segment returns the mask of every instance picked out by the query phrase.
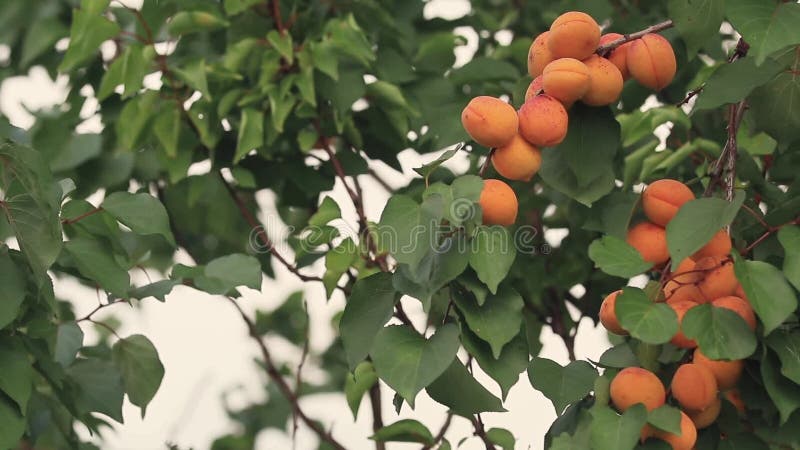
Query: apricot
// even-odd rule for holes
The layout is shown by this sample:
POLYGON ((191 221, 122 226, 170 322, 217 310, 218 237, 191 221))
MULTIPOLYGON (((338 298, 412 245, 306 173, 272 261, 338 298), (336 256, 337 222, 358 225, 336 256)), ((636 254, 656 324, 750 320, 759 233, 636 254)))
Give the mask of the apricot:
POLYGON ((479 199, 479 203, 482 209, 483 215, 483 223, 486 225, 500 225, 507 226, 513 224, 516 220, 518 209, 518 201, 513 189, 504 182, 496 179, 485 179, 479 199))
POLYGON ((588 105, 595 106, 602 106, 614 103, 618 100, 623 88, 623 78, 618 68, 607 59, 596 55, 592 55, 583 62, 589 70, 590 76, 590 81, 589 88, 582 98, 582 102, 588 105))
POLYGON ((685 316, 686 312, 697 305, 697 303, 689 301, 672 301, 667 303, 675 312, 678 318, 679 327, 678 331, 669 342, 678 347, 688 349, 694 348, 698 345, 695 341, 688 338, 683 334, 680 327, 684 316, 685 316))
POLYGON ((703 354, 699 348, 694 351, 693 358, 693 362, 706 367, 711 371, 715 378, 719 389, 723 390, 732 389, 738 382, 744 369, 744 360, 738 360, 727 361, 723 360, 714 360, 710 359, 703 354))
POLYGON ((746 296, 745 292, 742 285, 741 284, 737 284, 737 286, 734 292, 734 295, 745 300, 749 302, 749 301, 746 296))
POLYGON ((543 92, 542 76, 540 74, 532 81, 526 91, 525 96, 525 101, 529 100, 533 97, 543 92))
POLYGON ((711 405, 717 396, 718 390, 718 386, 715 377, 709 368, 704 365, 693 363, 688 363, 680 366, 674 374, 671 384, 671 395, 679 403, 682 408, 699 411, 704 410, 711 405))
POLYGON ((695 271, 695 262, 690 258, 686 258, 672 270, 669 281, 665 284, 664 291, 665 298, 668 303, 672 302, 689 301, 700 303, 703 302, 703 297, 695 283, 702 278, 702 273, 695 271))
POLYGON ((568 127, 568 115, 563 105, 556 99, 548 95, 538 95, 525 102, 519 111, 519 132, 523 138, 538 148, 550 147, 561 143, 566 136, 568 127))
POLYGON ((469 135, 478 143, 487 147, 493 148, 502 146, 510 142, 517 133, 518 125, 518 118, 516 112, 512 106, 497 98, 486 96, 479 96, 472 99, 464 109, 461 116, 462 125, 469 135))
POLYGON ((582 62, 576 59, 570 58, 562 58, 553 61, 545 67, 542 76, 542 81, 544 92, 560 101, 567 107, 571 105, 577 100, 583 97, 590 87, 590 72, 588 67, 582 62))
POLYGON ((546 65, 555 59, 549 49, 548 42, 550 31, 545 31, 536 37, 529 48, 527 63, 528 72, 534 79, 540 75, 541 75, 546 65))
POLYGON ((649 222, 642 222, 629 229, 626 239, 627 243, 636 249, 641 255, 644 260, 657 265, 666 262, 669 258, 669 252, 667 247, 666 234, 666 230, 659 226, 649 222))
POLYGON ((726 256, 731 253, 732 245, 730 235, 724 230, 720 230, 713 236, 709 242, 691 256, 693 259, 698 260, 710 256, 726 256))
POLYGON ((671 446, 673 450, 691 450, 694 448, 697 438, 697 430, 692 420, 688 415, 681 411, 680 429, 681 431, 680 435, 674 434, 659 430, 656 430, 654 436, 655 437, 664 441, 671 446))
POLYGON ((738 282, 735 276, 733 264, 731 260, 725 257, 713 256, 700 259, 696 262, 695 269, 703 271, 704 275, 702 280, 697 283, 699 289, 705 299, 711 300, 731 295, 735 292, 738 282))
POLYGON ((641 84, 651 89, 658 91, 669 85, 675 75, 677 66, 674 51, 668 40, 657 34, 646 34, 642 38, 632 41, 627 52, 627 65, 631 76, 641 84))
MULTIPOLYGON (((624 80, 627 80, 630 76, 627 64, 627 56, 630 43, 626 43, 617 47, 609 53, 606 57, 609 61, 617 67, 621 74, 624 80)), ((623 37, 623 35, 618 33, 608 33, 601 36, 599 43, 600 46, 606 45, 623 37)))
POLYGON ((652 183, 646 188, 642 194, 642 204, 644 212, 647 217, 651 222, 665 227, 669 222, 677 213, 680 207, 684 204, 695 199, 694 193, 684 184, 678 181, 670 179, 662 179, 652 183))
POLYGON ((614 378, 610 385, 610 397, 613 404, 619 411, 623 412, 635 404, 642 403, 649 412, 665 404, 666 391, 659 378, 653 373, 645 369, 636 367, 627 367, 619 372, 614 378))
POLYGON ((587 58, 596 51, 600 40, 600 27, 592 17, 582 12, 570 11, 559 16, 551 25, 547 43, 554 58, 574 58, 580 60, 587 58))
POLYGON ((700 411, 686 410, 686 412, 694 424, 696 429, 702 429, 707 427, 714 423, 720 414, 721 408, 721 399, 715 398, 711 405, 704 410, 700 411))
POLYGON ((729 401, 735 408, 740 415, 744 415, 746 412, 746 407, 744 402, 741 397, 740 393, 738 389, 730 389, 732 390, 724 391, 723 395, 727 401, 729 401))
POLYGON ((714 307, 726 308, 735 312, 743 319, 752 330, 755 330, 756 326, 756 319, 754 311, 750 304, 746 301, 736 296, 726 296, 715 299, 711 302, 714 307))
POLYGON ((616 315, 615 306, 617 297, 623 290, 618 290, 608 295, 603 301, 601 305, 599 315, 602 325, 610 332, 619 335, 626 335, 629 333, 623 329, 618 320, 616 315))
POLYGON ((528 181, 537 173, 541 165, 542 159, 540 150, 529 143, 517 133, 509 143, 496 149, 492 156, 492 163, 497 172, 504 177, 511 180, 528 181))

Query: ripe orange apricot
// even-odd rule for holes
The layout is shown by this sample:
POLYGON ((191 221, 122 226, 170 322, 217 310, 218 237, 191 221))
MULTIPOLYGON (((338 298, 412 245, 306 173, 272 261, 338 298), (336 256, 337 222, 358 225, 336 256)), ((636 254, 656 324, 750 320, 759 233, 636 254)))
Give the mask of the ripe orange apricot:
POLYGON ((523 138, 538 148, 550 147, 561 143, 566 136, 568 127, 568 115, 563 105, 556 99, 548 95, 537 95, 525 102, 519 111, 519 132, 523 138))
POLYGON ((678 181, 670 179, 662 179, 652 183, 646 188, 642 194, 642 204, 644 212, 648 219, 654 223, 665 227, 671 219, 675 216, 682 205, 690 201, 696 199, 694 193, 684 184, 678 181))
POLYGON ((717 397, 712 403, 712 404, 702 411, 686 410, 686 412, 694 424, 696 429, 702 429, 707 427, 714 423, 720 414, 721 408, 721 399, 717 397))
POLYGON ((713 306, 722 308, 726 308, 735 312, 747 323, 751 330, 755 330, 757 324, 754 310, 748 302, 736 296, 724 296, 711 301, 713 306))
POLYGON ((595 52, 598 46, 600 38, 600 27, 592 17, 582 12, 570 11, 559 16, 551 25, 548 40, 548 47, 555 58, 573 58, 581 60, 586 58, 595 52))
POLYGON ((542 76, 542 81, 544 92, 560 101, 567 107, 571 105, 577 100, 583 97, 590 87, 590 72, 588 67, 582 62, 576 59, 570 58, 561 58, 553 61, 545 67, 542 76))
MULTIPOLYGON (((627 80, 630 76, 627 64, 627 58, 628 48, 630 47, 630 43, 626 43, 617 47, 606 56, 610 62, 614 64, 619 70, 624 80, 627 80)), ((618 33, 608 33, 601 36, 599 43, 600 46, 613 42, 623 37, 623 35, 618 33)))
POLYGON ((504 177, 511 180, 528 181, 537 173, 541 165, 542 159, 540 150, 529 143, 517 133, 509 143, 496 149, 492 156, 492 163, 497 172, 504 177))
POLYGON ((610 385, 610 397, 613 404, 619 411, 623 412, 635 404, 642 403, 649 412, 665 404, 666 391, 659 378, 653 373, 645 369, 636 367, 627 367, 619 372, 614 378, 610 385))
POLYGON ((618 100, 623 88, 623 78, 618 68, 607 59, 597 55, 593 55, 583 61, 585 65, 589 70, 590 76, 589 88, 582 98, 583 103, 593 106, 602 106, 614 103, 618 100))
POLYGON ((725 390, 733 388, 737 383, 743 371, 744 365, 744 360, 733 360, 729 361, 723 360, 713 360, 704 355, 698 347, 694 352, 693 357, 693 363, 707 367, 715 377, 719 390, 725 390))
POLYGON ((675 75, 677 66, 674 51, 669 41, 657 34, 647 34, 641 38, 630 42, 630 46, 627 55, 627 63, 631 76, 641 84, 654 90, 660 90, 669 85, 675 75))
POLYGON ((717 396, 718 390, 718 386, 713 374, 709 368, 703 365, 692 363, 688 363, 680 366, 674 374, 671 384, 671 395, 679 403, 682 408, 700 411, 705 409, 711 405, 717 396))
POLYGON ((462 112, 461 119, 464 128, 474 141, 482 145, 493 148, 502 146, 510 142, 517 133, 518 127, 518 120, 517 113, 511 105, 497 98, 486 96, 478 96, 471 100, 462 112))
POLYGON ((730 402, 735 408, 740 415, 744 415, 746 412, 746 406, 744 402, 741 397, 740 393, 738 389, 732 389, 722 393, 726 400, 730 402))
POLYGON ((741 284, 737 284, 737 286, 734 292, 734 295, 745 300, 749 302, 747 298, 742 285, 741 284))
POLYGON ((659 439, 663 440, 671 446, 673 450, 691 450, 694 448, 697 438, 697 429, 689 416, 682 411, 680 423, 681 434, 677 435, 659 430, 656 430, 654 436, 659 439))
POLYGON ((669 258, 669 253, 666 240, 666 230, 663 228, 650 222, 642 222, 629 229, 626 239, 627 243, 633 247, 641 254, 643 259, 654 264, 660 264, 666 262, 669 258))
POLYGON ((618 295, 623 291, 619 290, 608 295, 603 301, 601 305, 599 315, 602 325, 610 332, 619 335, 627 335, 628 333, 620 324, 617 318, 615 309, 616 299, 618 295))
POLYGON ((710 301, 722 297, 732 295, 736 289, 738 282, 735 275, 732 261, 728 258, 716 256, 709 256, 696 261, 695 270, 700 270, 704 273, 703 278, 697 285, 704 298, 710 301))
POLYGON ((546 65, 550 63, 554 58, 548 46, 549 31, 545 31, 536 37, 529 48, 527 63, 528 73, 534 78, 541 75, 546 65))
POLYGON ((533 97, 543 92, 542 76, 540 75, 533 79, 526 91, 525 96, 525 101, 529 100, 533 97))
POLYGON ((709 242, 692 255, 693 259, 698 260, 710 256, 727 256, 730 252, 732 248, 731 238, 727 232, 724 229, 719 231, 713 236, 709 242))
POLYGON ((500 225, 507 226, 513 224, 516 220, 518 209, 518 201, 513 189, 504 182, 496 179, 485 179, 483 187, 479 199, 479 203, 482 209, 483 215, 483 223, 486 225, 500 225))
POLYGON ((703 297, 695 283, 702 278, 702 273, 695 271, 695 262, 690 258, 686 258, 673 268, 670 276, 670 280, 666 283, 663 291, 665 298, 668 303, 672 302, 689 301, 699 303, 703 302, 703 297))
POLYGON ((697 303, 689 301, 668 301, 667 303, 675 312, 678 318, 679 327, 678 331, 669 342, 678 347, 687 349, 694 348, 698 345, 695 341, 688 338, 682 333, 680 326, 687 311, 696 306, 697 306, 697 303))

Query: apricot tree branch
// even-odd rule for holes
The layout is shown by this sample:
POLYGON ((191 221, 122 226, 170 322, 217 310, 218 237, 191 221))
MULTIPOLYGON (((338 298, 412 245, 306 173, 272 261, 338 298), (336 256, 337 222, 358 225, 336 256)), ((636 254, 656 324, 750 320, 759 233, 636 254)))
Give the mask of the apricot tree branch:
POLYGON ((103 207, 97 207, 93 209, 76 217, 72 218, 64 219, 61 220, 62 225, 68 225, 76 223, 85 218, 93 215, 101 211, 103 211, 103 207))
POLYGON ((448 430, 452 422, 453 415, 453 411, 448 411, 445 421, 439 431, 434 438, 431 444, 427 444, 422 447, 421 450, 430 450, 436 445, 444 439, 444 436, 448 430))
MULTIPOLYGON (((374 385, 369 389, 369 394, 371 405, 373 421, 373 432, 376 432, 384 427, 382 413, 382 395, 380 389, 380 382, 376 381, 374 385)), ((384 441, 376 440, 375 445, 376 450, 385 450, 385 446, 384 441)))
POLYGON ((491 161, 496 149, 492 148, 487 156, 480 169, 478 175, 482 178, 484 178, 489 165, 491 161))
POLYGON ((626 43, 640 38, 648 34, 665 30, 673 27, 674 23, 671 19, 663 22, 656 24, 634 33, 624 35, 620 38, 598 47, 596 53, 601 56, 605 56, 614 49, 626 43))
POLYGON ((476 414, 476 416, 471 419, 473 425, 474 431, 474 435, 480 438, 483 442, 485 446, 486 450, 496 450, 494 443, 490 440, 487 434, 480 414, 476 414))

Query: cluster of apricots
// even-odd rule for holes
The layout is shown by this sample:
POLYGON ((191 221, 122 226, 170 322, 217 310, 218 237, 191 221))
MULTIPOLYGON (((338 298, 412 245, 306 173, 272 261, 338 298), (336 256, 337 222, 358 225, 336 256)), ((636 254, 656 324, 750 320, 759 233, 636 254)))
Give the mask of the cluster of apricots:
MULTIPOLYGON (((654 437, 666 440, 675 450, 693 448, 697 430, 710 426, 721 412, 720 392, 743 414, 745 408, 735 388, 744 368, 743 360, 714 360, 703 354, 695 341, 685 336, 680 328, 670 341, 676 347, 693 350, 691 361, 680 365, 674 374, 670 386, 671 396, 682 409, 681 435, 673 435, 647 426, 643 431, 642 438, 654 437)), ((664 285, 658 300, 666 302, 675 312, 680 325, 687 311, 701 304, 709 303, 715 307, 726 308, 736 313, 754 330, 757 326, 755 313, 735 275, 732 261, 729 256, 732 247, 730 237, 724 230, 720 230, 706 245, 671 269, 663 279, 664 285)), ((663 179, 650 184, 642 194, 642 208, 649 221, 640 223, 629 229, 627 242, 638 250, 644 259, 657 265, 664 265, 669 259, 665 227, 683 204, 695 198, 691 190, 676 180, 663 179)), ((663 404, 666 396, 664 386, 655 374, 640 368, 626 368, 616 376, 611 385, 611 398, 615 406, 622 410, 636 403, 644 403, 649 411, 663 404)), ((600 310, 600 321, 609 332, 619 335, 628 335, 616 316, 616 298, 623 291, 616 291, 605 297, 600 310)))
MULTIPOLYGON (((492 148, 491 161, 496 171, 508 180, 528 181, 537 173, 542 163, 541 148, 559 145, 568 134, 568 110, 576 100, 591 106, 603 106, 617 102, 626 79, 633 78, 646 87, 656 90, 662 89, 672 81, 676 71, 676 59, 670 43, 660 35, 648 34, 615 47, 606 55, 598 55, 598 47, 620 40, 623 36, 615 33, 601 34, 601 28, 590 15, 572 10, 556 18, 549 30, 536 37, 530 47, 527 61, 528 71, 533 79, 525 95, 525 102, 518 111, 501 99, 487 96, 479 96, 472 99, 462 112, 462 124, 473 140, 484 146, 492 148)), ((516 219, 518 204, 514 191, 504 181, 492 179, 486 181, 480 200, 485 225, 512 225, 516 219)))

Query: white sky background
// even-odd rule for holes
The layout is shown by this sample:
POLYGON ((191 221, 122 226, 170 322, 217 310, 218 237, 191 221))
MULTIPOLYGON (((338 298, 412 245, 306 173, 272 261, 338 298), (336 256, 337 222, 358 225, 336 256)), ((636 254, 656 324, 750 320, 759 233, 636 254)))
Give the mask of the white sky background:
MULTIPOLYGON (((126 402, 124 409, 125 424, 103 434, 103 448, 111 450, 134 449, 140 450, 163 449, 166 442, 176 443, 181 448, 208 449, 214 438, 236 431, 236 424, 227 418, 222 401, 223 396, 231 407, 243 406, 263 399, 265 376, 254 362, 258 352, 236 312, 226 300, 183 287, 177 287, 164 304, 152 299, 141 302, 141 308, 132 310, 120 305, 97 315, 98 320, 109 314, 122 320, 121 335, 144 334, 153 341, 166 368, 165 378, 144 419, 140 418, 139 409, 126 402)), ((345 305, 340 291, 327 303, 321 284, 304 284, 276 262, 276 280, 265 279, 261 292, 248 290, 239 302, 248 311, 274 308, 293 291, 304 289, 311 319, 311 344, 313 349, 323 350, 333 337, 329 319, 345 305)), ((509 429, 518 440, 517 449, 543 449, 543 435, 556 417, 551 403, 531 387, 524 371, 504 405, 509 412, 483 415, 487 429, 495 426, 509 429)), ((42 69, 33 68, 27 77, 6 80, 0 88, 0 109, 16 126, 29 127, 33 120, 21 105, 33 110, 62 102, 65 98, 65 79, 53 82, 42 69)), ((373 449, 370 407, 366 398, 355 424, 343 395, 319 395, 303 398, 302 405, 308 415, 325 423, 349 450, 373 449)), ((589 319, 583 319, 577 336, 575 349, 578 358, 597 360, 608 344, 604 329, 594 327, 589 319)), ((415 175, 411 169, 436 158, 437 154, 421 156, 408 149, 399 155, 404 171, 402 175, 380 163, 375 163, 376 171, 394 187, 404 186, 415 175)), ((445 408, 429 399, 423 390, 418 397, 415 412, 404 406, 400 417, 412 417, 427 425, 435 435, 443 421, 445 408)), ((74 302, 77 315, 81 316, 97 306, 96 293, 72 281, 56 281, 56 293, 74 302)), ((370 220, 377 221, 389 195, 370 177, 360 177, 364 187, 366 214, 370 220)), ((470 11, 468 2, 460 0, 432 0, 426 8, 426 15, 456 18, 470 11)), ((541 336, 544 346, 541 355, 564 364, 568 361, 563 342, 546 327, 541 336)), ((256 445, 259 450, 292 449, 291 434, 274 431, 262 433, 256 445)), ((276 360, 297 363, 300 353, 280 338, 273 338, 267 342, 276 360)), ((331 195, 342 208, 344 218, 355 224, 355 211, 338 179, 331 195)), ((471 425, 465 419, 456 417, 446 436, 453 445, 472 433, 471 425)), ((301 450, 315 448, 316 437, 301 424, 294 447, 301 450)), ((262 223, 274 212, 275 195, 266 191, 259 194, 258 199, 263 208, 262 223)), ((420 328, 425 319, 418 301, 405 299, 403 305, 420 328)), ((384 386, 384 420, 388 425, 398 419, 393 408, 391 391, 384 386)), ((475 50, 475 35, 459 29, 471 39, 469 45, 457 50, 459 64, 466 62, 475 50)), ((475 366, 477 377, 499 397, 499 388, 475 366)), ((478 438, 471 438, 460 448, 468 450, 485 448, 478 438)), ((303 372, 311 380, 321 374, 310 360, 303 372)), ((452 170, 463 172, 467 166, 465 158, 447 163, 452 170)), ((419 444, 388 444, 389 449, 418 449, 419 444)), ((133 272, 132 277, 136 285, 148 282, 141 272, 133 272)), ((557 241, 565 235, 555 230, 547 235, 548 239, 557 241)), ((94 331, 85 327, 88 342, 95 339, 94 331)), ((321 274, 324 266, 318 263, 312 268, 321 274)), ((182 262, 191 262, 187 255, 178 255, 182 262)), ((201 164, 193 169, 197 171, 209 170, 201 164)), ((85 128, 97 127, 90 121, 85 128)))

